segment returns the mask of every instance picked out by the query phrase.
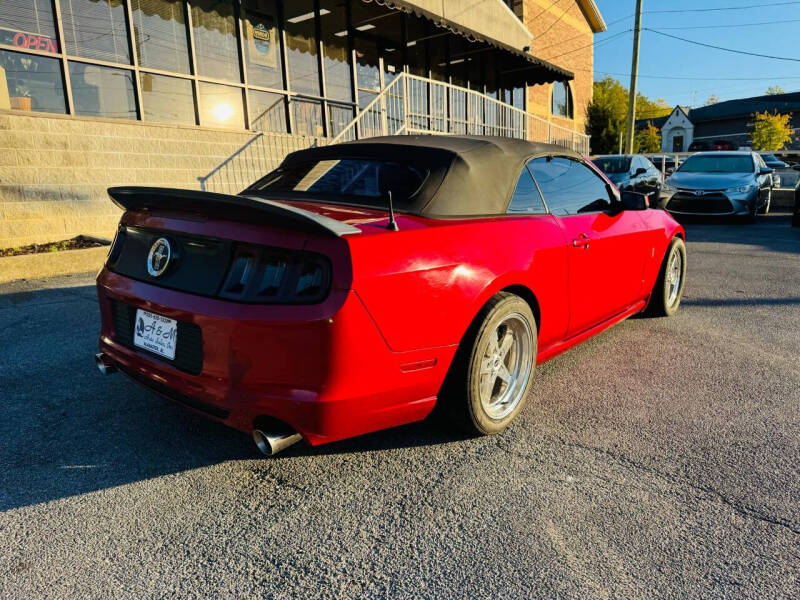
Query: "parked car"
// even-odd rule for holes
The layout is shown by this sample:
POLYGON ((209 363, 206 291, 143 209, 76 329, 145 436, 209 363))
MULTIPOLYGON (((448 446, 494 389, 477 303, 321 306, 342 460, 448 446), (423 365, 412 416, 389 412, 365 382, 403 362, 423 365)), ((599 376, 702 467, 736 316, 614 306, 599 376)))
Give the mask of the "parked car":
POLYGON ((711 145, 711 150, 716 151, 733 151, 737 150, 737 146, 730 142, 725 140, 714 140, 711 145))
POLYGON ((672 155, 650 155, 648 158, 660 172, 663 166, 663 174, 667 175, 673 172, 683 161, 682 159, 678 158, 676 163, 676 156, 672 155))
POLYGON ((564 147, 491 137, 399 136, 312 148, 290 154, 279 167, 236 196, 180 189, 126 187, 108 190, 124 214, 97 286, 102 322, 96 363, 102 372, 122 371, 138 383, 252 436, 263 453, 273 454, 302 438, 315 445, 423 419, 440 403, 444 414, 479 435, 500 432, 518 415, 531 388, 535 366, 644 308, 669 317, 679 308, 686 274, 685 231, 667 212, 648 209, 643 194, 619 192, 591 163, 564 147))
POLYGON ((710 144, 708 142, 698 141, 694 141, 689 145, 688 152, 708 151, 712 149, 710 144))
POLYGON ((781 160, 771 153, 767 153, 761 152, 760 156, 768 167, 774 169, 784 169, 790 167, 787 163, 781 160))
POLYGON ((662 174, 648 158, 642 155, 600 155, 592 158, 592 162, 605 174, 608 179, 618 187, 621 191, 628 190, 650 195, 657 198, 662 182, 662 174))
POLYGON ((743 215, 753 222, 757 215, 767 213, 770 207, 773 170, 763 165, 757 152, 705 152, 692 155, 667 180, 664 187, 673 194, 665 209, 674 214, 707 215, 743 215))

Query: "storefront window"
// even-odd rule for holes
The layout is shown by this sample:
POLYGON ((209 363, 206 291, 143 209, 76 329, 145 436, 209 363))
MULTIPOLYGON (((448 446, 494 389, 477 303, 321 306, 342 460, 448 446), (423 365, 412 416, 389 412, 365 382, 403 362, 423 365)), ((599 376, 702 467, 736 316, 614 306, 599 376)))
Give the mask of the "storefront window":
MULTIPOLYGON (((284 3, 286 43, 288 58, 288 66, 291 90, 296 92, 314 95, 320 95, 318 62, 317 61, 318 47, 315 33, 314 6, 313 0, 295 0, 284 3)), ((328 15, 327 9, 324 16, 328 15)))
POLYGON ((192 5, 192 22, 198 75, 224 80, 241 81, 238 59, 238 45, 232 0, 193 0, 192 5))
POLYGON ((133 75, 131 71, 81 63, 69 62, 69 71, 75 112, 80 115, 115 118, 136 119, 137 115, 134 88, 133 75))
POLYGON ((429 40, 430 66, 431 78, 440 81, 447 81, 449 68, 448 63, 448 33, 440 31, 437 33, 433 34, 429 40))
POLYGON ((326 80, 326 94, 328 98, 346 102, 352 102, 352 79, 348 46, 349 33, 347 28, 346 13, 346 3, 341 0, 323 0, 320 5, 322 14, 320 18, 324 55, 323 62, 326 80))
POLYGON ((240 88, 222 85, 201 82, 199 86, 200 100, 200 124, 204 126, 235 129, 244 129, 244 119, 242 91, 240 88))
POLYGON ((184 124, 195 124, 195 108, 191 80, 162 76, 148 73, 140 73, 144 119, 149 121, 184 124))
POLYGON ((131 0, 136 45, 139 64, 143 66, 186 74, 190 73, 188 43, 185 10, 185 3, 181 0, 131 0))
POLYGON ((255 85, 279 89, 284 89, 284 83, 281 65, 282 61, 277 9, 275 0, 246 0, 243 5, 244 32, 248 82, 255 85))
POLYGON ((249 94, 250 121, 251 129, 258 131, 265 131, 281 133, 288 132, 286 120, 286 100, 284 95, 261 91, 251 90, 249 94))
POLYGON ((294 134, 318 137, 323 136, 322 108, 319 102, 305 100, 293 99, 291 103, 293 114, 295 129, 294 134))
POLYGON ((60 61, 56 59, 0 50, 0 108, 28 111, 65 113, 64 94, 60 61))
POLYGON ((91 59, 130 64, 130 56, 128 42, 128 34, 125 15, 126 10, 122 0, 61 0, 60 4, 62 16, 66 50, 68 54, 91 59))
POLYGON ((353 108, 344 106, 328 105, 329 115, 329 136, 334 137, 337 135, 353 120, 354 116, 353 108))
POLYGON ((553 115, 568 118, 572 118, 572 100, 569 85, 565 82, 555 82, 553 86, 551 111, 553 115))
POLYGON ((59 52, 51 0, 2 0, 2 9, 0 9, 0 43, 17 46, 22 49, 29 48, 51 52, 59 52))
POLYGON ((377 45, 374 41, 356 37, 355 44, 356 68, 356 75, 359 91, 359 103, 363 105, 363 98, 364 92, 367 92, 366 96, 370 101, 375 95, 369 92, 378 92, 381 88, 380 70, 377 45))

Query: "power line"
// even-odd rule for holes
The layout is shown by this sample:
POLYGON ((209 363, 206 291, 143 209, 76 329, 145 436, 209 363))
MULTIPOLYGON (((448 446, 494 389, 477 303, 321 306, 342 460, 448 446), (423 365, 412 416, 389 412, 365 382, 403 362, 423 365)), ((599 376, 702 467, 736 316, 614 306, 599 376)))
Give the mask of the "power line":
POLYGON ((781 6, 800 4, 800 1, 793 1, 789 2, 766 3, 762 4, 751 4, 747 6, 723 7, 710 8, 688 9, 655 10, 643 11, 648 14, 682 13, 689 12, 709 12, 716 11, 739 10, 745 10, 755 8, 781 6))
POLYGON ((772 59, 794 62, 800 62, 800 58, 782 57, 762 54, 727 48, 719 46, 704 43, 669 34, 650 28, 643 28, 643 29, 657 34, 663 36, 675 39, 692 44, 732 53, 772 59))
MULTIPOLYGON (((757 80, 767 81, 793 79, 800 79, 800 76, 791 76, 777 75, 769 77, 739 77, 723 78, 701 77, 688 77, 666 76, 644 75, 639 75, 640 78, 646 78, 672 80, 685 81, 759 81, 757 80)), ((631 73, 622 73, 602 71, 595 71, 606 75, 614 75, 622 77, 629 77, 631 73)), ((589 69, 572 69, 588 72, 593 72, 589 69)))
POLYGON ((542 37, 554 27, 566 14, 568 12, 569 6, 567 6, 563 11, 561 15, 552 23, 551 23, 549 27, 539 34, 539 37, 542 37))
POLYGON ((553 0, 553 2, 551 2, 549 6, 548 6, 533 17, 534 20, 550 10, 557 4, 561 2, 561 0, 553 0))
MULTIPOLYGON (((536 51, 540 53, 545 50, 554 46, 559 46, 564 44, 575 39, 581 38, 585 38, 587 34, 583 33, 576 36, 574 36, 565 40, 560 40, 548 45, 541 48, 536 48, 536 51)), ((634 15, 632 14, 624 17, 611 22, 606 25, 609 27, 615 24, 628 19, 634 15)), ((601 35, 609 33, 608 30, 597 35, 601 35)), ((630 29, 627 31, 631 31, 630 29)))
POLYGON ((626 35, 632 31, 632 29, 628 29, 596 42, 576 48, 574 49, 555 56, 548 56, 545 60, 552 61, 566 55, 591 47, 597 47, 620 38, 621 37, 626 35))
POLYGON ((734 28, 743 27, 761 26, 763 25, 780 24, 800 22, 800 19, 792 19, 790 20, 785 20, 749 23, 722 25, 687 26, 677 27, 660 27, 660 30, 671 30, 704 29, 734 28))

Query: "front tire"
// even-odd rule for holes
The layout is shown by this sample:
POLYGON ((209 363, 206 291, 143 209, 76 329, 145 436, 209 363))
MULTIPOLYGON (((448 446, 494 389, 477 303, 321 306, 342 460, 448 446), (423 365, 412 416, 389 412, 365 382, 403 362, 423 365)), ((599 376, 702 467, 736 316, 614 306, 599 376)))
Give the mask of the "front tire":
POLYGON ((536 322, 528 303, 514 294, 500 292, 492 298, 476 317, 455 359, 443 391, 453 420, 471 433, 486 435, 499 433, 510 424, 523 407, 532 384, 537 352, 537 331, 536 322))
POLYGON ((663 260, 659 275, 654 287, 646 310, 650 315, 672 317, 677 311, 681 301, 684 288, 686 273, 686 251, 685 244, 681 238, 675 237, 670 244, 663 260))

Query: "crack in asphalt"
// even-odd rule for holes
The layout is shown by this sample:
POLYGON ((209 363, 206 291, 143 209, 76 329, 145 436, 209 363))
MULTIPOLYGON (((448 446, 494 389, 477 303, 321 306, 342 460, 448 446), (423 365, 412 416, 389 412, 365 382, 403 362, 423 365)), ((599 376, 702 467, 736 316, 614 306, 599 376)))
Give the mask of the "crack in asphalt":
MULTIPOLYGON (((787 519, 769 515, 751 506, 738 503, 713 487, 700 485, 636 461, 625 455, 603 448, 568 440, 558 436, 550 437, 561 445, 586 451, 610 458, 619 465, 628 468, 646 472, 672 484, 685 486, 697 492, 712 496, 740 515, 769 524, 785 528, 796 534, 800 534, 800 523, 787 519)), ((502 438, 497 438, 495 445, 502 451, 511 455, 526 459, 534 458, 530 453, 507 447, 503 443, 502 438)))
POLYGON ((684 485, 698 492, 713 496, 740 515, 756 520, 788 529, 796 534, 800 534, 800 524, 788 519, 769 515, 751 506, 739 503, 712 487, 697 484, 647 465, 641 464, 627 456, 607 449, 568 440, 555 435, 555 440, 565 446, 580 449, 609 457, 617 463, 625 467, 643 471, 656 476, 670 483, 678 485, 684 485))

